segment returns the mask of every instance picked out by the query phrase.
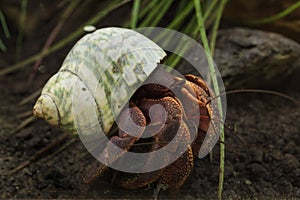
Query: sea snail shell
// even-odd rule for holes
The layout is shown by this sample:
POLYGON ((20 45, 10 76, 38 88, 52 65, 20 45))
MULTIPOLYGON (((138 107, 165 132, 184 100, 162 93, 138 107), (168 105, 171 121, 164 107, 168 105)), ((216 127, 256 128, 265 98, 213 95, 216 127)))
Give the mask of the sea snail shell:
POLYGON ((97 105, 97 111, 98 119, 104 132, 108 133, 114 122, 114 116, 117 116, 122 108, 132 95, 154 70, 159 62, 166 56, 165 52, 153 42, 144 36, 132 30, 121 28, 111 27, 109 28, 103 28, 86 35, 78 41, 68 54, 58 72, 50 78, 44 87, 41 94, 33 108, 34 115, 43 119, 52 125, 58 126, 68 132, 76 133, 73 111, 73 98, 80 98, 82 101, 79 112, 80 116, 80 125, 87 126, 98 122, 91 122, 85 113, 84 107, 86 104, 93 103, 97 105), (114 92, 119 92, 119 95, 110 95, 114 92))

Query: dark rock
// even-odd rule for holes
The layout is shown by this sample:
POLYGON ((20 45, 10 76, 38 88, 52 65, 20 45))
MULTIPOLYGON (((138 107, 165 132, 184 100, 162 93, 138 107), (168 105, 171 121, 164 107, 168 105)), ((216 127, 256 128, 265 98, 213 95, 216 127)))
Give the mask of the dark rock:
POLYGON ((279 34, 244 28, 234 28, 230 29, 219 30, 218 37, 216 44, 215 57, 214 55, 215 61, 220 71, 226 86, 231 88, 250 87, 260 88, 269 86, 280 85, 284 79, 296 71, 300 69, 300 44, 279 34))

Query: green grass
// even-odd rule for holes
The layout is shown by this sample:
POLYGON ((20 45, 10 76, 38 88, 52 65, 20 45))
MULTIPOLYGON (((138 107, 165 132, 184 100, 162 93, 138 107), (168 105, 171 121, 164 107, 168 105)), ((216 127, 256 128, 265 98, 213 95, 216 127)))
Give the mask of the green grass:
MULTIPOLYGON (((204 48, 206 51, 208 60, 210 76, 212 81, 212 86, 213 84, 215 94, 216 96, 220 95, 220 92, 216 74, 214 64, 212 57, 212 51, 214 48, 215 41, 210 44, 214 46, 209 46, 209 44, 205 28, 205 23, 201 8, 201 4, 198 0, 194 0, 196 14, 197 18, 198 26, 204 48)), ((225 158, 225 143, 224 145, 225 138, 224 129, 222 128, 220 135, 220 157, 219 178, 218 195, 218 199, 222 199, 222 195, 224 178, 225 158)), ((224 7, 226 3, 226 0, 221 0, 221 2, 218 9, 218 14, 215 21, 212 34, 212 38, 211 42, 216 40, 217 32, 219 24, 224 7)), ((220 98, 218 98, 217 101, 218 108, 220 112, 220 117, 222 120, 223 116, 223 112, 222 103, 220 98)))
POLYGON ((132 11, 131 27, 132 29, 136 28, 137 24, 139 17, 138 19, 139 14, 140 2, 141 4, 140 0, 134 0, 132 11))

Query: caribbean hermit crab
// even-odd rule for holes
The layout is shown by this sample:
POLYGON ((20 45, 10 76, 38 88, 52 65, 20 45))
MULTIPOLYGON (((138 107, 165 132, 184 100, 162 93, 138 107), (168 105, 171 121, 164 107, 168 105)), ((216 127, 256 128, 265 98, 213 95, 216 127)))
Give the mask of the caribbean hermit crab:
POLYGON ((218 127, 210 127, 212 120, 220 114, 212 100, 214 95, 202 78, 190 74, 183 76, 171 74, 158 65, 159 61, 166 55, 164 51, 149 39, 134 31, 121 28, 104 28, 87 35, 77 42, 66 58, 60 70, 48 81, 34 107, 34 114, 57 126, 69 132, 78 133, 81 139, 89 151, 100 161, 93 164, 83 180, 88 183, 93 182, 109 167, 117 169, 123 164, 127 166, 126 172, 140 172, 136 177, 121 181, 121 186, 130 189, 142 187, 155 182, 166 187, 175 188, 181 187, 193 169, 194 159, 199 153, 201 148, 211 149, 216 140, 218 127), (126 159, 131 152, 145 155, 143 161, 137 162, 133 159, 126 159), (115 120, 120 130, 116 133, 111 135, 111 129, 115 120), (135 165, 142 165, 142 170, 135 171, 135 165), (104 134, 104 138, 99 136, 99 131, 104 134))

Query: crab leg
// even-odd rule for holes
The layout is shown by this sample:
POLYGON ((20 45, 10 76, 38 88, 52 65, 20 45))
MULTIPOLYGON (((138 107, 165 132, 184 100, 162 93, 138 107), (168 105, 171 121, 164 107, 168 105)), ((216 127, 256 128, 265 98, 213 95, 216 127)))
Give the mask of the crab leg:
MULTIPOLYGON (((151 156, 145 164, 148 165, 156 161, 154 159, 164 159, 165 164, 168 166, 159 170, 147 173, 139 174, 133 178, 125 181, 121 182, 121 187, 128 189, 134 189, 143 187, 157 181, 160 187, 165 188, 178 188, 182 186, 182 185, 188 177, 193 167, 193 157, 192 148, 186 143, 190 140, 188 129, 184 122, 182 122, 178 132, 180 140, 175 142, 179 145, 185 145, 185 152, 177 152, 182 150, 182 148, 178 148, 168 156, 163 158, 159 158, 151 156), (182 155, 172 163, 170 162, 171 156, 175 154, 181 153, 182 155)), ((174 122, 166 125, 164 129, 156 136, 156 144, 153 145, 152 151, 158 150, 166 145, 165 141, 170 141, 166 136, 167 131, 174 130, 171 133, 175 133, 178 131, 173 129, 179 125, 179 120, 174 122)))
POLYGON ((155 142, 152 146, 152 152, 158 150, 162 148, 170 142, 175 137, 175 141, 171 144, 171 148, 168 148, 168 154, 162 158, 158 158, 154 156, 155 154, 151 154, 148 159, 145 165, 150 165, 158 159, 162 159, 165 165, 172 164, 169 166, 156 171, 140 174, 131 179, 124 181, 120 184, 123 188, 130 189, 134 189, 143 187, 148 185, 158 180, 159 184, 163 185, 167 187, 176 188, 180 187, 184 182, 190 173, 192 169, 193 165, 193 157, 192 150, 188 143, 190 139, 188 128, 182 119, 182 115, 180 106, 175 99, 169 97, 165 97, 158 100, 143 99, 140 103, 140 109, 144 112, 145 116, 149 115, 149 111, 150 107, 156 104, 159 104, 163 106, 167 114, 167 118, 165 122, 164 127, 154 136, 155 142), (179 153, 182 154, 176 161, 171 164, 171 157, 179 153), (179 180, 174 182, 173 177, 179 180))
POLYGON ((107 146, 100 155, 101 158, 106 158, 106 165, 96 160, 91 166, 87 173, 83 179, 85 183, 92 183, 108 168, 107 165, 111 164, 118 160, 139 138, 142 134, 145 128, 146 124, 146 120, 143 114, 139 108, 135 106, 130 107, 132 108, 128 108, 122 111, 119 117, 118 123, 120 127, 124 127, 131 132, 136 131, 133 137, 131 133, 126 132, 119 127, 119 132, 118 136, 114 136, 110 139, 110 143, 107 144, 107 146), (139 126, 129 127, 132 125, 132 121, 139 126), (119 148, 121 148, 123 151, 120 152, 119 148))
POLYGON ((172 188, 178 188, 182 186, 190 174, 193 168, 193 163, 194 161, 192 149, 190 145, 189 146, 190 136, 189 129, 183 121, 181 121, 181 122, 178 134, 180 134, 181 139, 177 142, 179 142, 179 146, 183 145, 177 149, 177 153, 183 154, 181 156, 170 165, 165 168, 164 171, 158 180, 158 184, 162 186, 163 186, 163 188, 167 187, 172 188), (185 152, 179 152, 182 148, 183 147, 184 150, 185 148, 185 152))
MULTIPOLYGON (((126 180, 120 183, 120 184, 123 188, 130 189, 134 189, 143 187, 148 185, 158 180, 161 175, 163 174, 164 170, 164 169, 154 171, 137 175, 131 179, 126 180)), ((169 139, 172 133, 176 133, 179 126, 179 122, 178 120, 174 121, 174 122, 166 124, 160 132, 154 136, 155 140, 155 142, 152 146, 151 151, 153 152, 160 149, 168 143, 165 142, 169 142, 173 138, 169 139)), ((170 157, 166 157, 162 158, 154 157, 152 153, 147 160, 145 164, 147 166, 151 165, 154 162, 156 162, 156 159, 164 159, 164 164, 168 164, 170 157)))

